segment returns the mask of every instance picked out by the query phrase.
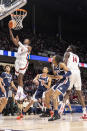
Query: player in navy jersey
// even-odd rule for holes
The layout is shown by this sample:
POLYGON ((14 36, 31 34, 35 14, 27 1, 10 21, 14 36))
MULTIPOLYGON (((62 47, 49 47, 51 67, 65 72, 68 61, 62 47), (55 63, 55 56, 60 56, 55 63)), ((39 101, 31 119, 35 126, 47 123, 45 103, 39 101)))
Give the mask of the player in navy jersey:
POLYGON ((51 121, 55 120, 60 119, 60 115, 58 113, 58 99, 59 95, 64 94, 67 90, 68 89, 70 84, 69 79, 70 74, 71 76, 71 71, 69 70, 65 64, 65 63, 62 62, 62 60, 61 56, 57 55, 58 56, 54 56, 52 61, 53 69, 54 76, 50 76, 53 78, 51 79, 56 79, 57 81, 55 85, 49 90, 46 92, 46 96, 45 98, 47 110, 50 111, 50 101, 52 98, 54 110, 54 114, 52 118, 49 119, 49 121, 51 121))
POLYGON ((44 67, 42 73, 43 74, 38 74, 33 81, 38 87, 35 93, 32 98, 31 102, 29 104, 24 110, 25 113, 28 109, 29 109, 32 104, 38 100, 43 98, 44 100, 45 94, 44 93, 50 88, 51 84, 51 79, 52 78, 48 77, 48 68, 46 67, 44 67))
POLYGON ((0 114, 2 114, 2 112, 5 107, 7 103, 7 101, 6 96, 5 98, 6 91, 4 87, 3 79, 0 77, 0 114))
POLYGON ((12 75, 10 73, 11 68, 9 67, 11 66, 7 65, 5 67, 5 73, 4 71, 1 75, 1 79, 2 78, 4 83, 4 87, 6 91, 6 97, 8 97, 8 93, 10 85, 12 88, 15 88, 13 89, 17 91, 16 85, 15 87, 12 77, 12 75))

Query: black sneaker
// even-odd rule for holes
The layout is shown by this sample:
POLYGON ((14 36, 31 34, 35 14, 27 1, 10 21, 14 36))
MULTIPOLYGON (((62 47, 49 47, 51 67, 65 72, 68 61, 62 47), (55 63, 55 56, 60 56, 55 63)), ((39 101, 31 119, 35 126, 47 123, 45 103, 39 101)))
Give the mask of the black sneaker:
POLYGON ((54 116, 49 119, 48 120, 48 121, 52 121, 60 119, 60 115, 59 114, 57 115, 52 115, 54 116))

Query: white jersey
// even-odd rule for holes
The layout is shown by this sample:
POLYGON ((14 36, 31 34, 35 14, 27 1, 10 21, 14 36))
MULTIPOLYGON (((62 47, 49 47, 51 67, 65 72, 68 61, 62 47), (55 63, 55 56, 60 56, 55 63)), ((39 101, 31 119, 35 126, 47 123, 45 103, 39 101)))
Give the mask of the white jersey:
POLYGON ((16 58, 20 60, 27 60, 28 58, 29 52, 28 51, 28 47, 27 49, 28 45, 24 45, 19 41, 18 45, 19 44, 17 55, 16 58))
POLYGON ((70 55, 68 59, 67 66, 70 70, 78 70, 79 68, 79 58, 76 54, 69 52, 70 55))

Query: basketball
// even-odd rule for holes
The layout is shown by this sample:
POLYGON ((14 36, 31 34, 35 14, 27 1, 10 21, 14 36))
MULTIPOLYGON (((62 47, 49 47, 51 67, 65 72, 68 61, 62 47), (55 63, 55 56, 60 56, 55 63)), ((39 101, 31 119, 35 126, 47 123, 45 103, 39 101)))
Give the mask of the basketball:
POLYGON ((8 25, 9 25, 10 30, 11 29, 14 29, 16 26, 16 21, 14 20, 10 20, 8 25))

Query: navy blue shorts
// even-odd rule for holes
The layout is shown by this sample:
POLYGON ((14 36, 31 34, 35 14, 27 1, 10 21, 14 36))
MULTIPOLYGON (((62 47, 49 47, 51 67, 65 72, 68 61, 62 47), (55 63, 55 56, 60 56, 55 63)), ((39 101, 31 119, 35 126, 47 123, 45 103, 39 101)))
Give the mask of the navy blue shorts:
POLYGON ((43 90, 38 90, 37 88, 37 91, 35 93, 35 99, 39 99, 42 98, 43 94, 43 90))
POLYGON ((54 90, 58 90, 58 91, 62 93, 60 94, 65 94, 65 93, 69 87, 70 85, 70 81, 69 80, 65 80, 64 82, 56 84, 51 88, 54 90))
POLYGON ((63 101, 63 95, 61 95, 63 94, 59 95, 59 101, 63 101))

